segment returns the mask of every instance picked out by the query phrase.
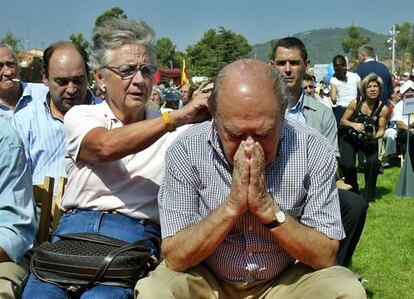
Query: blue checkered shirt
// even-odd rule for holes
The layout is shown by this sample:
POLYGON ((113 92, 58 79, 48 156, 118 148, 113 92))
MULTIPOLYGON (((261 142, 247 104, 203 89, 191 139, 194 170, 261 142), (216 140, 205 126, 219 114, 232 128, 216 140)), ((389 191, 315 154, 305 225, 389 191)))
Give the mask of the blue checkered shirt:
MULTIPOLYGON (((345 236, 341 221, 339 202, 335 181, 336 160, 331 147, 325 138, 316 131, 290 119, 285 119, 277 156, 266 168, 267 190, 283 211, 287 212, 302 223, 319 231, 332 239, 340 240, 345 236)), ((198 223, 221 205, 229 194, 232 182, 232 167, 227 161, 221 148, 213 122, 205 122, 194 126, 179 136, 167 151, 165 177, 158 196, 162 234, 163 238, 169 237, 194 224, 198 223)), ((286 252, 271 235, 270 231, 252 214, 247 212, 236 223, 225 239, 204 262, 219 278, 234 282, 251 282, 268 280, 276 277, 296 260, 286 252)))

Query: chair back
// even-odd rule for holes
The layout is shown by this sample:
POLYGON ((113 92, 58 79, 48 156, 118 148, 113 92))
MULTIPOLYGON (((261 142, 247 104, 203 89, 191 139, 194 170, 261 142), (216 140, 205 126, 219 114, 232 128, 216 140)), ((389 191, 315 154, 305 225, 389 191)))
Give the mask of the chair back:
POLYGON ((61 201, 64 194, 67 182, 67 178, 65 177, 60 177, 58 181, 58 185, 57 192, 54 197, 54 203, 53 222, 51 227, 53 233, 59 222, 60 218, 64 213, 65 212, 61 206, 61 201))
POLYGON ((43 184, 33 186, 33 194, 36 204, 36 206, 40 208, 40 212, 39 225, 37 235, 34 246, 41 244, 49 239, 49 229, 51 221, 51 209, 53 200, 54 182, 54 178, 46 176, 43 184))

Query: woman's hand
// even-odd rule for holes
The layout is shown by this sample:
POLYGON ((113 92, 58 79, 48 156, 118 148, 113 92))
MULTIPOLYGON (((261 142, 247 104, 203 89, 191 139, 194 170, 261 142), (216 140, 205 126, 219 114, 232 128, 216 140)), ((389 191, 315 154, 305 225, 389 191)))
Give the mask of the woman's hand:
POLYGON ((201 122, 210 119, 211 115, 208 108, 208 99, 212 91, 213 83, 206 84, 202 84, 193 94, 192 99, 184 108, 174 111, 170 112, 171 117, 173 124, 177 127, 182 125, 201 122))
POLYGON ((365 133, 365 128, 363 124, 361 123, 357 123, 353 122, 352 121, 351 126, 355 131, 362 133, 365 133))

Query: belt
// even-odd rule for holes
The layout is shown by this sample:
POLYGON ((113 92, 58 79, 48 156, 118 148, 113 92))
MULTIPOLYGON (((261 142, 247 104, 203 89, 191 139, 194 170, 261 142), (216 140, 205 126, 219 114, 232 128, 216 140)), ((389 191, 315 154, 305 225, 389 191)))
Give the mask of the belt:
POLYGON ((98 212, 106 214, 118 215, 126 217, 139 221, 143 222, 145 225, 149 225, 159 230, 160 230, 160 225, 157 223, 149 219, 139 219, 133 218, 116 210, 107 210, 103 211, 97 210, 77 209, 70 209, 65 212, 65 214, 69 214, 79 210, 80 211, 91 211, 98 212))

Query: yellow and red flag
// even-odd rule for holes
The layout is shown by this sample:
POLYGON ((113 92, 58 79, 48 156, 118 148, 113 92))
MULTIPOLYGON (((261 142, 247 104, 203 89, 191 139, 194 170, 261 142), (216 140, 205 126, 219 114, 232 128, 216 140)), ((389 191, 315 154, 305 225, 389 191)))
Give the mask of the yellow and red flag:
POLYGON ((183 61, 181 75, 181 85, 186 84, 190 83, 189 82, 188 75, 188 71, 186 67, 185 60, 184 58, 183 61))

